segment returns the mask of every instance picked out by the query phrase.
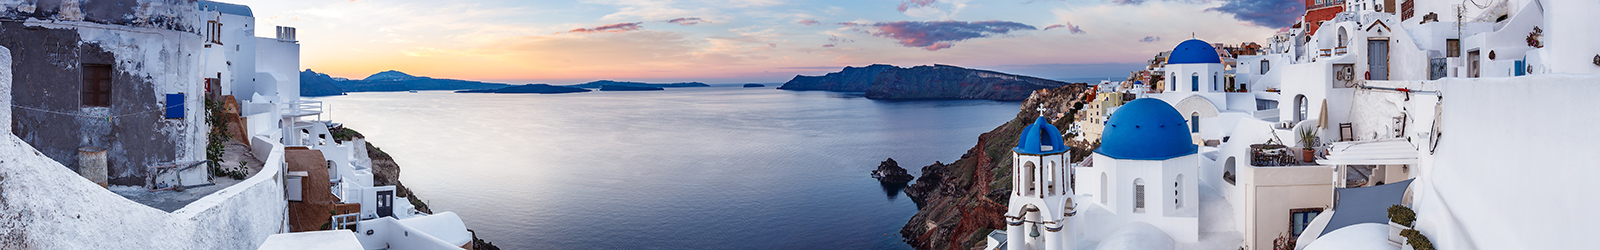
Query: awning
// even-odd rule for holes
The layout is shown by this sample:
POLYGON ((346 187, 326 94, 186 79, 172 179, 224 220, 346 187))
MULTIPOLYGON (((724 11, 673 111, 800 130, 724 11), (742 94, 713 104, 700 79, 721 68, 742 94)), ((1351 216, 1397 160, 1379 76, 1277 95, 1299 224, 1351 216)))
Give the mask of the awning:
POLYGON ((1322 165, 1417 165, 1417 150, 1414 145, 1404 139, 1386 139, 1375 141, 1343 142, 1335 142, 1328 151, 1327 159, 1316 161, 1322 165))
POLYGON ((1387 210, 1391 205, 1401 204, 1404 194, 1413 180, 1409 179, 1404 181, 1388 184, 1369 187, 1353 188, 1336 188, 1336 202, 1333 208, 1336 212, 1322 231, 1324 235, 1344 227, 1364 223, 1374 223, 1385 224, 1389 222, 1387 210))

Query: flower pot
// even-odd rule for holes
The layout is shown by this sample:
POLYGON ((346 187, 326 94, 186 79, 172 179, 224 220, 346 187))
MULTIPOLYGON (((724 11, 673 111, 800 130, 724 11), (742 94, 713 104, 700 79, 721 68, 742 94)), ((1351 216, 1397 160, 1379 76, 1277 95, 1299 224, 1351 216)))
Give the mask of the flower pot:
POLYGON ((1315 157, 1315 152, 1316 152, 1314 148, 1304 148, 1303 151, 1302 158, 1303 162, 1313 162, 1315 157))
POLYGON ((1401 236, 1401 232, 1405 230, 1410 228, 1392 221, 1388 222, 1390 227, 1388 235, 1388 240, 1389 244, 1399 246, 1404 246, 1409 247, 1407 240, 1404 236, 1401 236))

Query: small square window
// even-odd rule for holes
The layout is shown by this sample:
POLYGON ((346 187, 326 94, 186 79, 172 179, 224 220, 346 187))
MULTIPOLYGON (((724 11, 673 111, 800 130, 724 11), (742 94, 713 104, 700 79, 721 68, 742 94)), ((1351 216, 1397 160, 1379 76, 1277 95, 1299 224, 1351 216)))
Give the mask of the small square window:
POLYGON ((93 64, 85 64, 81 67, 83 76, 81 88, 81 105, 89 107, 109 107, 111 98, 112 74, 111 65, 93 64))

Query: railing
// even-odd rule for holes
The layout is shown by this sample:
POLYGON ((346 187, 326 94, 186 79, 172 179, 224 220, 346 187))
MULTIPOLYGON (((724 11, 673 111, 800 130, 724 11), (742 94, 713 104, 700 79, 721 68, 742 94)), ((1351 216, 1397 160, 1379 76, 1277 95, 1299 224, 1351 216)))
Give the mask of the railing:
POLYGON ((321 101, 311 100, 297 100, 287 104, 287 107, 282 111, 285 116, 297 117, 315 115, 319 118, 316 120, 321 120, 321 115, 323 112, 323 104, 321 101))
POLYGON ((1332 54, 1332 50, 1330 49, 1319 49, 1319 53, 1318 56, 1321 57, 1330 57, 1332 54))
POLYGON ((335 215, 330 218, 331 229, 336 230, 357 229, 360 215, 359 213, 351 213, 349 214, 335 215))
POLYGON ((1334 54, 1337 55, 1344 55, 1348 53, 1348 48, 1343 46, 1341 46, 1333 49, 1334 54))

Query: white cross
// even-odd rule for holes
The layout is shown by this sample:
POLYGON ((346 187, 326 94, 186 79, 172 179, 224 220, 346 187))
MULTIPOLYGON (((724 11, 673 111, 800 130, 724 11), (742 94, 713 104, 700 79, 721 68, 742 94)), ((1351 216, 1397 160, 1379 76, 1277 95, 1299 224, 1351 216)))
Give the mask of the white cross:
POLYGON ((1047 110, 1044 106, 1044 105, 1041 104, 1036 110, 1039 111, 1040 115, 1038 116, 1043 117, 1044 117, 1047 110))

